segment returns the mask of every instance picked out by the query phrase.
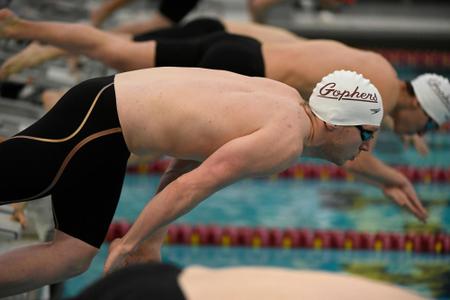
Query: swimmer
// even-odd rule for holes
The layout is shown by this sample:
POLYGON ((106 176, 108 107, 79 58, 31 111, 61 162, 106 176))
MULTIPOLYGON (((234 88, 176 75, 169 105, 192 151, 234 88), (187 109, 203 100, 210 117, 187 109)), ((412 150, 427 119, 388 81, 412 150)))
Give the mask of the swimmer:
MULTIPOLYGON (((364 77, 352 71, 336 71, 324 77, 317 85, 308 103, 304 102, 296 90, 282 83, 270 79, 245 76, 226 71, 191 68, 166 67, 138 70, 85 81, 69 90, 44 116, 29 127, 0 144, 0 180, 3 184, 0 193, 1 204, 29 201, 51 194, 56 228, 53 241, 22 248, 0 255, 0 298, 37 288, 46 284, 63 281, 85 271, 102 244, 115 211, 125 175, 127 161, 131 153, 138 154, 168 155, 176 159, 171 168, 176 176, 167 177, 162 190, 150 200, 124 238, 113 240, 105 266, 106 273, 130 264, 145 240, 222 188, 244 178, 265 176, 282 171, 297 161, 299 156, 317 157, 341 165, 369 148, 374 135, 380 125, 383 115, 382 99, 377 89, 364 77), (358 90, 341 102, 336 95, 344 95, 358 90), (334 96, 326 91, 330 84, 334 85, 334 96)), ((419 201, 410 201, 407 205, 419 218, 426 218, 426 213, 419 201)))
POLYGON ((128 267, 100 279, 85 289, 79 295, 69 300, 88 300, 95 299, 104 300, 121 299, 138 300, 154 297, 160 300, 211 300, 247 299, 270 300, 290 300, 294 299, 311 300, 324 300, 335 299, 358 300, 363 296, 366 300, 388 299, 405 300, 425 300, 425 298, 409 290, 386 283, 365 278, 360 276, 333 272, 301 270, 290 269, 277 267, 253 266, 239 266, 233 267, 211 268, 195 265, 182 268, 166 263, 154 264, 142 264, 128 267))
MULTIPOLYGON (((163 30, 146 30, 136 34, 126 33, 124 28, 114 28, 109 32, 97 30, 88 25, 76 24, 69 24, 48 22, 45 30, 56 31, 57 34, 61 33, 59 25, 64 26, 69 25, 71 39, 78 41, 78 39, 86 39, 82 36, 92 34, 92 42, 96 39, 98 43, 91 44, 90 47, 107 49, 100 46, 110 38, 114 40, 119 39, 138 41, 146 41, 150 39, 162 38, 181 39, 191 38, 211 33, 224 28, 222 24, 216 21, 202 18, 188 23, 163 30), (104 32, 108 36, 102 35, 97 35, 104 32), (80 34, 74 33, 80 30, 80 34)), ((35 67, 47 61, 69 55, 73 50, 77 53, 85 55, 91 58, 98 58, 95 56, 91 56, 94 52, 103 51, 99 49, 93 51, 85 52, 81 49, 77 50, 74 48, 77 43, 73 44, 66 44, 65 50, 51 45, 55 44, 50 40, 41 40, 44 44, 35 41, 21 51, 5 60, 0 69, 0 79, 4 79, 25 69, 35 67)), ((241 22, 227 21, 227 30, 236 34, 247 35, 255 37, 262 42, 271 42, 276 43, 297 41, 301 38, 286 30, 271 26, 241 22)), ((3 26, 8 27, 16 27, 16 30, 6 31, 3 36, 11 38, 17 37, 24 20, 16 17, 10 10, 0 11, 0 28, 2 27, 1 20, 11 18, 17 21, 12 23, 5 22, 3 26)), ((109 57, 113 57, 118 54, 105 51, 98 59, 109 66, 119 68, 115 65, 109 65, 110 61, 109 57)), ((27 39, 40 39, 35 35, 23 38, 27 39)), ((119 71, 127 71, 127 68, 123 69, 118 68, 119 71)), ((34 24, 33 22, 28 22, 28 26, 34 24)))

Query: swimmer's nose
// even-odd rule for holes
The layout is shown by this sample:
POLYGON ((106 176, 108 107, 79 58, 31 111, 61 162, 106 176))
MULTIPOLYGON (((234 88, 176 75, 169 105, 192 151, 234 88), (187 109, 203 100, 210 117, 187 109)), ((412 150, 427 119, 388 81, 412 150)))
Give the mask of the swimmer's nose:
POLYGON ((360 151, 369 151, 369 142, 363 142, 359 148, 360 151))

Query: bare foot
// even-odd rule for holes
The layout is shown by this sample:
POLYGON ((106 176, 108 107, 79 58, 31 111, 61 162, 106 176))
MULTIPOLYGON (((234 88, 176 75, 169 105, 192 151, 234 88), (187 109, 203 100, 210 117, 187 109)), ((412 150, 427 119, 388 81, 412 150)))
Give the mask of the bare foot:
POLYGON ((52 46, 42 45, 36 42, 33 42, 23 50, 6 60, 0 68, 0 79, 5 79, 11 75, 18 73, 25 69, 34 67, 39 65, 49 60, 57 58, 66 54, 67 53, 63 50, 52 46))
POLYGON ((20 23, 21 20, 9 9, 5 8, 6 9, 0 9, 0 37, 11 38, 13 38, 19 27, 20 23))

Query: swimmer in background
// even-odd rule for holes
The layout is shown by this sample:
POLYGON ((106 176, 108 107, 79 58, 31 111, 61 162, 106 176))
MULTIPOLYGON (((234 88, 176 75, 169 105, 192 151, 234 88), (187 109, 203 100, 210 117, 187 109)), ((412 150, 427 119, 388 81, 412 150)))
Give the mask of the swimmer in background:
POLYGON ((181 268, 167 263, 148 263, 128 267, 100 279, 86 288, 76 296, 66 300, 111 300, 116 299, 139 300, 151 297, 161 300, 227 300, 231 299, 290 300, 294 299, 311 300, 326 300, 333 299, 360 300, 362 294, 366 300, 388 299, 403 300, 425 300, 425 298, 412 291, 393 285, 351 274, 310 270, 300 270, 276 267, 258 266, 239 266, 215 268, 194 265, 181 268))

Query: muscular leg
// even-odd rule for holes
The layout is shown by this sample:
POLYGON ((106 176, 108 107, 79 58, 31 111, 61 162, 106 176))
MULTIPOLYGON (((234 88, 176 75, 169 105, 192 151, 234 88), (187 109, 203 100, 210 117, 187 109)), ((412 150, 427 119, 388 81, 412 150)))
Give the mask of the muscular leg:
POLYGON ((2 9, 0 12, 0 37, 4 37, 18 39, 30 39, 61 48, 65 50, 73 53, 85 55, 93 59, 101 61, 107 65, 120 71, 125 71, 154 66, 155 41, 151 41, 140 43, 136 43, 114 34, 102 31, 88 25, 57 22, 49 22, 29 21, 21 19, 16 16, 8 9, 2 9))
POLYGON ((57 231, 53 242, 31 246, 15 250, 0 256, 0 297, 37 287, 69 278, 86 270, 101 244, 114 213, 121 190, 129 153, 120 131, 119 122, 115 105, 114 76, 87 80, 70 89, 54 107, 40 119, 17 135, 0 144, 0 181, 2 185, 0 192, 0 205, 10 202, 28 201, 51 194, 54 214, 57 231), (102 136, 98 136, 78 148, 75 147, 93 136, 107 132, 102 136), (88 115, 86 122, 78 125, 88 115), (71 137, 66 139, 57 139, 66 136, 71 137), (27 172, 20 171, 26 166, 27 172))
POLYGON ((0 297, 17 294, 40 287, 46 284, 56 283, 77 275, 87 270, 93 257, 97 254, 98 249, 90 245, 68 235, 60 231, 56 231, 55 237, 52 242, 38 244, 13 250, 4 254, 0 255, 0 297))

